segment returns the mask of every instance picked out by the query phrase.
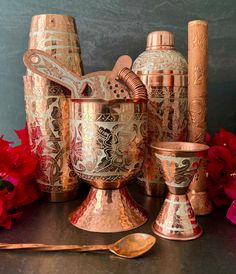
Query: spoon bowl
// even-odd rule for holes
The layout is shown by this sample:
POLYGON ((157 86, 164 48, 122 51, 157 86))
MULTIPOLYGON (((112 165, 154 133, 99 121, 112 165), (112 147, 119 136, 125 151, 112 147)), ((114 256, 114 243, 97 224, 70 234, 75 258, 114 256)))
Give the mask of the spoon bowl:
POLYGON ((152 248, 152 247, 156 242, 156 238, 151 235, 143 233, 133 233, 122 238, 113 244, 111 246, 109 249, 111 252, 121 257, 128 258, 134 258, 138 257, 142 255, 152 248))

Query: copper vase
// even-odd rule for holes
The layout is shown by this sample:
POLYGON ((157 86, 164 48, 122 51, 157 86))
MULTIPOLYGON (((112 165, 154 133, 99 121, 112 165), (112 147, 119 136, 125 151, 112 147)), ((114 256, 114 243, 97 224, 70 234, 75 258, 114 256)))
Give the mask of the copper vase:
MULTIPOLYGON (((78 178, 73 169, 70 161, 69 152, 70 133, 69 128, 69 108, 71 93, 68 89, 58 84, 40 76, 27 69, 27 74, 24 78, 24 85, 27 123, 31 142, 32 150, 38 157, 38 165, 36 174, 37 182, 47 201, 58 202, 70 200, 76 197, 79 184, 78 178)), ((69 67, 73 71, 81 75, 82 68, 81 63, 79 41, 74 18, 69 16, 57 14, 42 14, 33 16, 30 31, 28 49, 38 49, 42 50, 69 67)))
POLYGON ((188 240, 195 239, 201 236, 203 232, 197 221, 193 210, 186 194, 189 186, 201 163, 205 158, 208 146, 201 144, 182 142, 160 142, 152 145, 152 147, 155 151, 155 155, 169 192, 159 213, 153 225, 153 232, 161 237, 173 240, 188 240))
MULTIPOLYGON (((187 62, 179 52, 174 49, 174 37, 172 33, 165 31, 150 32, 147 39, 147 46, 146 51, 139 55, 135 61, 132 69, 140 78, 147 88, 148 96, 148 143, 160 141, 186 141, 187 131, 187 62)), ((166 192, 166 186, 157 165, 153 149, 150 146, 146 151, 144 163, 142 170, 142 174, 139 178, 139 183, 146 195, 157 196, 165 196, 166 192)))

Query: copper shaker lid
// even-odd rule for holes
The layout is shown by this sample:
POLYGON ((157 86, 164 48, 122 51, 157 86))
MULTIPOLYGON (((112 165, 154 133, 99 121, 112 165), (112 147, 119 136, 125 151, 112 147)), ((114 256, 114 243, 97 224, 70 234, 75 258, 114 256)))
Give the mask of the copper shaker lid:
POLYGON ((171 32, 167 31, 156 31, 148 34, 147 41, 147 46, 146 50, 164 49, 172 49, 174 46, 174 36, 171 32))

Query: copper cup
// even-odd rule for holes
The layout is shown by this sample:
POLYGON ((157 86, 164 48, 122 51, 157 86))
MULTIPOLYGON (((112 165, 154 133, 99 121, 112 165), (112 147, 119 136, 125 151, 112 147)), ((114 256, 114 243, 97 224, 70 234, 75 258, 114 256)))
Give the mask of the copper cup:
POLYGON ((70 93, 68 89, 66 94, 65 92, 65 88, 55 83, 37 75, 31 76, 24 76, 25 105, 27 117, 27 122, 32 150, 35 155, 37 155, 38 163, 36 170, 36 178, 41 190, 44 194, 44 198, 49 201, 56 202, 60 202, 70 200, 76 197, 79 184, 77 175, 73 170, 69 154, 69 144, 70 140, 69 135, 69 107, 70 93))
POLYGON ((188 187, 191 182, 207 152, 208 146, 202 144, 183 142, 160 142, 152 145, 152 148, 155 149, 155 155, 164 177, 169 192, 159 213, 152 227, 154 233, 161 237, 173 240, 188 240, 195 239, 201 236, 203 232, 196 219, 193 210, 186 194, 188 189, 188 187))
POLYGON ((80 48, 78 35, 76 25, 75 19, 73 17, 61 14, 42 14, 33 16, 32 19, 29 37, 28 49, 36 49, 41 50, 47 53, 62 63, 68 68, 72 71, 81 75, 82 73, 82 66, 80 54, 80 48))
POLYGON ((79 228, 90 231, 101 232, 117 232, 129 230, 137 227, 143 224, 147 221, 147 214, 130 196, 125 186, 129 180, 133 178, 141 169, 145 147, 144 139, 146 132, 147 113, 146 112, 146 102, 142 101, 124 100, 117 100, 108 102, 101 100, 76 100, 71 105, 71 136, 72 140, 71 157, 75 172, 83 179, 89 183, 92 187, 88 196, 79 208, 70 214, 69 219, 72 224, 79 228))
MULTIPOLYGON (((26 116, 32 149, 38 159, 36 178, 45 199, 52 202, 60 202, 70 200, 76 197, 79 184, 78 177, 74 171, 70 161, 69 152, 70 133, 69 128, 69 107, 71 92, 66 88, 54 82, 40 76, 27 69, 27 76, 24 76, 24 88, 25 94, 26 116)), ((30 49, 38 49, 47 53, 64 64, 77 74, 81 74, 82 68, 80 53, 79 41, 75 21, 73 17, 60 14, 40 14, 32 17, 28 47, 30 49)))

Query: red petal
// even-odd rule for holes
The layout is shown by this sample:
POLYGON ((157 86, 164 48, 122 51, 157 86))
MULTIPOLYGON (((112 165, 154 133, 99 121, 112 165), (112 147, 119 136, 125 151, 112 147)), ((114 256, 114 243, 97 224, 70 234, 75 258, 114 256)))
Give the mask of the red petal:
POLYGON ((233 201, 227 212, 226 218, 227 217, 232 223, 236 224, 236 202, 234 201, 233 201))
POLYGON ((236 200, 236 173, 234 173, 228 176, 227 177, 228 182, 224 185, 224 190, 225 192, 231 199, 236 200))

